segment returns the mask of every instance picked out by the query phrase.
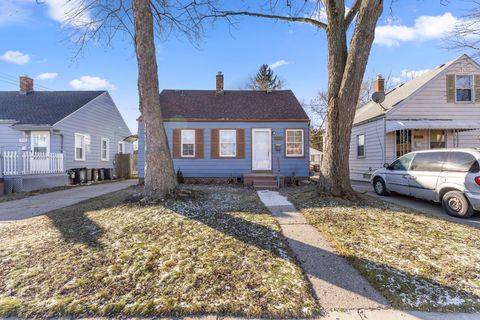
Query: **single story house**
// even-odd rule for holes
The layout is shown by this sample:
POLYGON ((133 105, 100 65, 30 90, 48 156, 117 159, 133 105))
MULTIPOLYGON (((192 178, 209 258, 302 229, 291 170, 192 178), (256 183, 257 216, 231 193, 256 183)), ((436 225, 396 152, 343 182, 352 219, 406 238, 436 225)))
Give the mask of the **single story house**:
POLYGON ((74 168, 114 168, 115 153, 133 153, 132 143, 125 140, 131 133, 111 97, 107 91, 35 91, 32 78, 21 76, 20 81, 20 91, 0 91, 0 178, 15 180, 16 191, 25 191, 68 184, 67 170, 74 168))
MULTIPOLYGON (((160 95, 161 108, 175 169, 181 171, 186 181, 199 182, 243 182, 260 186, 272 186, 292 178, 305 178, 309 176, 309 118, 291 90, 265 91, 239 90, 224 90, 223 75, 220 71, 216 76, 216 90, 163 90, 160 95)), ((146 168, 144 164, 144 125, 140 117, 138 130, 139 138, 139 177, 143 179, 146 168)))
POLYGON ((463 55, 410 81, 400 85, 383 94, 384 90, 384 80, 380 75, 374 83, 374 90, 377 94, 377 102, 371 101, 356 111, 351 136, 351 145, 349 157, 350 171, 350 179, 355 180, 368 180, 373 171, 382 167, 384 163, 390 163, 404 154, 412 151, 439 148, 472 147, 480 147, 480 65, 467 55, 463 55), (379 95, 385 99, 378 99, 379 95))
POLYGON ((318 150, 311 147, 309 148, 310 158, 310 164, 311 166, 316 165, 321 165, 323 154, 323 152, 318 150))

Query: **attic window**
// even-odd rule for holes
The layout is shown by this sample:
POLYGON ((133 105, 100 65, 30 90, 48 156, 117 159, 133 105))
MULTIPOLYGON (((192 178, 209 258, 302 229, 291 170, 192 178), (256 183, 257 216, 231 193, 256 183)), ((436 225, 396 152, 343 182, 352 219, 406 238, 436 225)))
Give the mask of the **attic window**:
POLYGON ((470 75, 457 75, 455 79, 456 98, 456 102, 472 102, 473 77, 470 75))

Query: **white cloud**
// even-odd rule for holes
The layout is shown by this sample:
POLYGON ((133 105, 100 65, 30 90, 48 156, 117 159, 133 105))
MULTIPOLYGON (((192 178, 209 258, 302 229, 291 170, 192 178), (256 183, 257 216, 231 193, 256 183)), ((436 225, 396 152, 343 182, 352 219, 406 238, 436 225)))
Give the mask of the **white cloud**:
POLYGON ((422 41, 443 38, 460 20, 454 16, 450 12, 446 12, 445 14, 437 16, 421 16, 416 19, 413 26, 409 26, 398 24, 389 24, 377 27, 375 33, 375 43, 380 45, 389 46, 399 46, 401 43, 411 41, 422 41))
POLYGON ((36 79, 41 80, 47 80, 56 78, 58 75, 57 73, 47 72, 46 73, 42 73, 37 76, 36 79))
POLYGON ((401 77, 404 78, 413 79, 426 73, 430 71, 430 69, 414 70, 403 69, 401 72, 401 77))
POLYGON ((48 13, 51 18, 59 22, 64 26, 78 28, 82 28, 91 26, 92 20, 90 13, 81 0, 44 0, 48 7, 48 13))
POLYGON ((100 77, 87 76, 83 76, 79 78, 81 79, 75 79, 69 82, 70 86, 73 88, 77 90, 98 90, 102 89, 113 90, 115 89, 115 86, 108 81, 104 79, 98 78, 100 77))
POLYGON ((281 66, 290 64, 292 63, 285 60, 281 59, 282 60, 279 60, 275 62, 270 64, 269 67, 269 68, 273 70, 281 66))
POLYGON ((30 14, 30 12, 24 8, 23 4, 26 0, 2 0, 0 3, 0 25, 23 22, 27 19, 30 14))
POLYGON ((6 61, 7 62, 16 64, 21 65, 26 64, 31 61, 30 60, 30 56, 19 51, 15 51, 9 50, 4 53, 4 54, 0 56, 0 60, 6 61))
POLYGON ((390 76, 389 81, 395 86, 413 79, 422 75, 430 71, 430 69, 411 70, 407 69, 403 69, 399 75, 397 76, 390 76))

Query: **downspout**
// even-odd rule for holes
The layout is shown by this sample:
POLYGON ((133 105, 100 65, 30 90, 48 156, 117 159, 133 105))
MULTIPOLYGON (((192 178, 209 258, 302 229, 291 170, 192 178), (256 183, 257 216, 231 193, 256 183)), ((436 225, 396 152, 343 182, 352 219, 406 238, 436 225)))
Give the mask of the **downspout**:
POLYGON ((384 124, 383 139, 384 140, 383 145, 383 156, 382 161, 384 165, 386 162, 386 152, 387 148, 386 143, 386 134, 387 136, 386 127, 386 117, 384 117, 383 120, 384 124))

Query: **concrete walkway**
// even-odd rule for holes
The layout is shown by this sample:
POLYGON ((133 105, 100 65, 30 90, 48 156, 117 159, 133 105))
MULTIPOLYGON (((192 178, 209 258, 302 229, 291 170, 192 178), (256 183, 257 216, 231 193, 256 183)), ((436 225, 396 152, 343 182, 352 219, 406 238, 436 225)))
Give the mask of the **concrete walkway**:
POLYGON ((138 183, 137 179, 121 181, 88 186, 76 187, 71 189, 42 194, 22 199, 9 201, 0 203, 0 223, 5 222, 25 219, 47 213, 47 212, 69 206, 82 201, 127 188, 138 183))
POLYGON ((303 215, 295 209, 293 205, 276 191, 258 191, 259 198, 278 220, 283 233, 301 265, 311 284, 320 305, 328 311, 342 309, 374 309, 387 307, 388 303, 384 297, 374 289, 370 285, 343 257, 339 256, 331 246, 315 228, 308 223, 303 215))
POLYGON ((371 184, 366 182, 352 181, 352 186, 355 191, 377 198, 383 201, 391 203, 402 207, 407 208, 441 218, 454 222, 470 226, 475 228, 480 229, 480 213, 473 214, 475 215, 470 218, 460 218, 452 217, 446 214, 441 205, 441 204, 397 194, 393 194, 389 196, 380 196, 375 193, 371 184))

